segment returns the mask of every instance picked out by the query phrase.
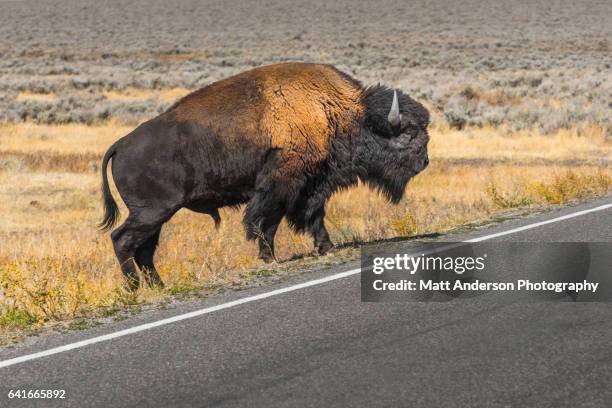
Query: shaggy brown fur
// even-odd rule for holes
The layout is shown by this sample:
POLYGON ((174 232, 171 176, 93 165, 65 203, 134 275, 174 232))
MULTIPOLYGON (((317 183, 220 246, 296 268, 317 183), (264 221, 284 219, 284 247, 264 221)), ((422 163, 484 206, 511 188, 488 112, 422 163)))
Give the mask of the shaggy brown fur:
MULTIPOLYGON (((264 148, 280 150, 282 166, 276 170, 277 177, 290 180, 293 175, 305 172, 313 172, 329 153, 332 139, 337 134, 342 137, 350 136, 363 120, 363 93, 360 84, 330 66, 309 64, 289 63, 261 67, 218 82, 189 95, 177 103, 168 113, 176 113, 172 120, 197 123, 217 133, 223 133, 229 116, 235 121, 234 126, 242 129, 242 133, 249 136, 248 141, 264 148)), ((222 142, 233 148, 242 146, 245 141, 242 135, 228 135, 222 142)))

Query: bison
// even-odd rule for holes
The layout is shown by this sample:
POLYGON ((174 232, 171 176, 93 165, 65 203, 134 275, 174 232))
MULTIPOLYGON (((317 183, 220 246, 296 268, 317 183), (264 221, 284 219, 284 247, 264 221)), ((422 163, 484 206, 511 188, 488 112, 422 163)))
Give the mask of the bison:
POLYGON ((129 212, 126 221, 111 234, 115 252, 130 289, 135 291, 139 285, 137 267, 141 269, 148 285, 163 285, 153 263, 153 259, 162 226, 181 208, 210 215, 217 225, 220 221, 218 208, 246 204, 243 221, 248 241, 258 239, 260 258, 266 261, 274 260, 274 237, 283 216, 295 231, 311 233, 318 254, 326 254, 333 246, 324 224, 325 203, 334 192, 354 185, 360 180, 383 193, 391 202, 396 203, 401 199, 408 181, 428 166, 427 154, 429 114, 423 106, 401 91, 380 85, 364 87, 359 81, 329 65, 302 63, 283 63, 256 68, 211 84, 184 97, 159 116, 142 124, 112 145, 104 155, 102 163, 102 188, 105 211, 100 227, 106 231, 117 223, 119 211, 108 184, 107 166, 111 158, 114 183, 129 212))

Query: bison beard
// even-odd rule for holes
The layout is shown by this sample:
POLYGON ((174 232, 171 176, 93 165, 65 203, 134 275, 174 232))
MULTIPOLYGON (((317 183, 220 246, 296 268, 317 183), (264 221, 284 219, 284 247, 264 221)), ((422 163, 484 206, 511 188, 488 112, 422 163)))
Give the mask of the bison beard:
POLYGON ((284 216, 294 230, 312 234, 318 253, 323 254, 333 247, 324 224, 326 202, 334 192, 356 184, 360 180, 383 193, 394 204, 401 199, 408 181, 427 166, 428 112, 423 106, 400 91, 383 86, 364 87, 356 80, 330 66, 316 64, 288 63, 260 67, 212 84, 183 98, 161 115, 143 124, 111 146, 104 156, 102 165, 105 212, 101 227, 109 230, 118 220, 118 208, 110 192, 106 168, 112 158, 112 175, 116 186, 130 213, 125 222, 111 234, 115 251, 130 290, 138 289, 139 279, 136 267, 142 270, 148 285, 163 285, 152 261, 162 225, 182 208, 209 215, 219 224, 218 208, 246 203, 244 223, 248 240, 258 239, 260 257, 267 261, 274 259, 274 237, 280 222, 284 216))

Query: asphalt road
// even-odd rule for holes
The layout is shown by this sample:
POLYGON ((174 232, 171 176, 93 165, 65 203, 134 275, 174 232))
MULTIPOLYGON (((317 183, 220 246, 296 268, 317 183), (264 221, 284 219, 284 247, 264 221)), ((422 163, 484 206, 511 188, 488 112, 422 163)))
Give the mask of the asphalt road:
MULTIPOLYGON (((488 295, 443 303, 361 303, 359 274, 283 293, 72 350, 0 368, 0 406, 45 406, 104 407, 127 406, 160 407, 265 407, 288 406, 330 407, 488 406, 497 407, 612 407, 612 303, 531 302, 494 302, 488 295), (9 389, 66 389, 65 400, 8 400, 9 389)), ((188 302, 166 310, 148 312, 125 321, 109 324, 84 332, 75 332, 35 339, 22 346, 0 349, 1 361, 146 323, 339 273, 342 267, 297 276, 281 284, 217 296, 198 302, 188 302)), ((494 238, 500 241, 612 241, 612 208, 494 238)), ((610 203, 610 198, 442 238, 457 241, 483 236, 610 203)), ((344 271, 356 267, 346 264, 344 271)))

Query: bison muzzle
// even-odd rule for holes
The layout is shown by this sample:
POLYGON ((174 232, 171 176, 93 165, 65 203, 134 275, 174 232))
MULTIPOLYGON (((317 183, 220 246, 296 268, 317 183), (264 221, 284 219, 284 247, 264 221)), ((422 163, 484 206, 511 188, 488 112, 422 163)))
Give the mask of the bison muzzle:
POLYGON ((301 63, 286 63, 260 67, 209 85, 184 97, 158 117, 144 123, 112 145, 104 156, 102 165, 105 212, 100 228, 109 229, 118 221, 119 211, 109 188, 106 168, 112 157, 112 175, 117 189, 129 211, 128 219, 111 234, 115 252, 130 289, 135 290, 139 285, 138 266, 149 285, 163 285, 152 261, 162 227, 181 207, 212 216, 217 225, 220 221, 218 208, 246 203, 243 222, 248 240, 259 240, 259 256, 266 261, 274 260, 274 235, 283 216, 295 231, 312 233, 316 249, 322 255, 333 247, 324 224, 325 203, 334 192, 356 184, 360 180, 383 193, 391 202, 396 203, 402 198, 408 181, 428 165, 427 151, 429 114, 423 106, 401 91, 379 85, 367 87, 331 66, 301 63))

